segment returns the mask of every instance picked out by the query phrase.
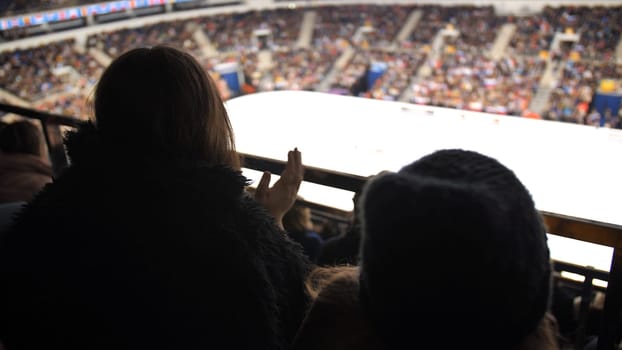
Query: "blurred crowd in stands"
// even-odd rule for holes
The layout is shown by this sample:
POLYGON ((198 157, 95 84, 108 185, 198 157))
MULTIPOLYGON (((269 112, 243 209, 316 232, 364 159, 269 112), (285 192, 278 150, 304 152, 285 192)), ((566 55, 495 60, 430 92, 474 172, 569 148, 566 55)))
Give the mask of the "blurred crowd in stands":
POLYGON ((606 115, 602 116, 591 107, 593 96, 597 88, 603 79, 608 79, 620 81, 622 77, 622 65, 609 63, 590 61, 568 61, 560 63, 558 68, 561 72, 560 78, 551 94, 547 119, 561 121, 598 126, 603 116, 607 125, 614 128, 621 128, 620 121, 620 115, 615 111, 605 111, 606 115))
POLYGON ((432 76, 421 79, 412 86, 413 92, 411 101, 420 104, 443 106, 455 108, 501 114, 521 115, 522 111, 526 110, 533 95, 537 89, 540 77, 544 67, 544 62, 535 58, 514 58, 506 57, 496 62, 481 55, 477 48, 472 47, 467 51, 457 50, 449 54, 443 54, 440 59, 432 62, 432 76))
POLYGON ((356 5, 352 6, 335 6, 319 8, 316 10, 320 18, 316 22, 315 37, 328 37, 331 41, 346 40, 352 45, 359 46, 363 48, 385 48, 390 46, 413 9, 413 6, 406 6, 388 5, 384 6, 376 5, 356 5))
POLYGON ((255 11, 207 17, 199 20, 198 22, 206 35, 218 51, 225 53, 229 52, 254 51, 265 49, 270 49, 267 42, 260 40, 260 35, 254 35, 269 31, 272 47, 282 47, 289 48, 298 38, 304 12, 286 9, 278 9, 269 11, 255 11))
POLYGON ((58 113, 88 116, 84 100, 106 64, 99 53, 111 60, 132 47, 166 44, 189 51, 216 80, 224 99, 251 92, 278 90, 315 90, 373 98, 579 123, 619 127, 619 111, 613 111, 599 120, 593 112, 592 100, 604 79, 611 79, 614 89, 619 88, 622 76, 615 55, 622 27, 622 7, 545 7, 541 13, 524 16, 497 16, 493 7, 453 6, 352 5, 315 7, 315 21, 312 28, 304 28, 306 9, 280 9, 235 13, 158 23, 142 27, 124 29, 92 35, 87 40, 86 48, 78 48, 72 39, 35 48, 0 53, 0 81, 5 90, 37 107, 58 113), (221 76, 220 66, 224 63, 238 65, 242 79, 239 90, 234 90, 221 76), (504 24, 514 24, 507 48, 493 54, 494 45, 504 24), (421 11, 421 18, 413 28, 404 28, 414 11, 421 11), (379 63, 383 70, 378 79, 368 79, 371 67, 379 63), (536 113, 532 108, 536 101, 541 105, 536 113), (304 36, 311 29, 309 41, 301 40, 304 36), (555 39, 558 34, 566 35, 565 39, 555 39), (406 29, 402 38, 397 35, 406 29), (540 93, 540 101, 533 99, 540 93))
POLYGON ((112 32, 104 32, 89 37, 87 45, 88 48, 96 48, 104 52, 112 58, 115 58, 124 52, 134 47, 151 46, 158 44, 163 44, 172 46, 192 52, 197 51, 197 45, 192 36, 192 29, 193 21, 173 21, 171 22, 163 22, 141 27, 124 29, 112 32))
POLYGON ((35 107, 59 114, 81 116, 86 116, 86 97, 101 75, 104 67, 91 56, 83 50, 77 49, 74 40, 66 40, 35 48, 0 53, 0 85, 8 92, 21 99, 32 103, 35 107))

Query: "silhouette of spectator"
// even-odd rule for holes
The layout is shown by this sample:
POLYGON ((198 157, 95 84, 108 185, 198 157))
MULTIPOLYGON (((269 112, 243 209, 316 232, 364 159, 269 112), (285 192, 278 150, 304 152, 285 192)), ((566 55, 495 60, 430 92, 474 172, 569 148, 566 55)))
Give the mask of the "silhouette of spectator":
POLYGON ((415 347, 441 349, 557 349, 556 321, 548 312, 551 290, 551 266, 543 222, 528 191, 511 171, 496 160, 474 152, 458 150, 443 150, 424 157, 399 171, 377 176, 365 185, 359 207, 362 217, 363 238, 360 269, 352 268, 315 272, 310 280, 311 289, 319 292, 295 341, 294 349, 402 349, 407 343, 415 347))
POLYGON ((354 96, 359 96, 360 94, 365 92, 369 90, 369 87, 367 81, 369 72, 371 68, 370 64, 366 64, 365 70, 363 74, 359 76, 355 83, 354 83, 350 89, 350 93, 354 96))
POLYGON ((20 121, 9 124, 0 130, 0 203, 28 201, 48 183, 52 181, 52 171, 51 166, 46 156, 41 132, 36 126, 26 121, 20 121))
POLYGON ((24 209, 0 247, 0 338, 8 349, 99 349, 122 348, 149 349, 202 349, 211 348, 254 349, 287 349, 307 309, 308 298, 304 284, 308 263, 297 245, 286 238, 281 226, 282 217, 295 201, 303 172, 300 151, 289 151, 287 166, 274 186, 269 188, 270 173, 265 173, 258 186, 255 201, 245 190, 248 180, 241 175, 230 122, 214 82, 190 55, 166 46, 130 50, 113 61, 103 75, 94 94, 95 123, 69 135, 65 142, 72 165, 24 209))
POLYGON ((600 126, 601 118, 601 116, 599 112, 595 109, 593 109, 590 113, 587 118, 587 124, 593 126, 600 126))
POLYGON ((322 238, 325 241, 340 235, 342 231, 339 222, 335 221, 331 219, 324 219, 326 220, 321 220, 317 222, 314 222, 314 231, 318 232, 318 233, 322 238))
POLYGON ((313 225, 311 219, 311 212, 309 208, 301 205, 296 204, 287 212, 283 218, 283 225, 285 230, 291 238, 302 246, 305 254, 311 261, 315 263, 322 249, 323 239, 318 233, 313 231, 313 225))
POLYGON ((342 235, 326 240, 323 246, 322 251, 318 259, 317 264, 321 266, 342 265, 357 265, 358 261, 360 244, 361 240, 360 215, 357 204, 360 197, 360 192, 356 192, 353 198, 354 209, 352 221, 346 231, 342 235))

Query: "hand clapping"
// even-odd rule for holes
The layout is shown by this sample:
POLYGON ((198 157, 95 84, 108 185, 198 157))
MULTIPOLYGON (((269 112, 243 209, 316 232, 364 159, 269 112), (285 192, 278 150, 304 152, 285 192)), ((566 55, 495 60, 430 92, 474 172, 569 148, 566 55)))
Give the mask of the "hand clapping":
POLYGON ((271 172, 264 172, 256 190, 255 199, 267 208, 268 212, 272 214, 276 220, 278 225, 282 228, 282 218, 295 202, 300 185, 303 179, 304 168, 301 159, 301 153, 296 149, 288 152, 288 160, 285 169, 281 175, 280 179, 269 189, 269 185, 271 176, 271 172))

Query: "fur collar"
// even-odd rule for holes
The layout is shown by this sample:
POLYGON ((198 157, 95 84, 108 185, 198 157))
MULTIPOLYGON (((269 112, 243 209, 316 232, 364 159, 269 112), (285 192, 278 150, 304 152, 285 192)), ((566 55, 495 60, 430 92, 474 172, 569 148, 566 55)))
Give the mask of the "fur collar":
POLYGON ((125 174, 138 174, 146 179, 152 179, 168 181, 175 180, 199 184, 203 183, 206 188, 212 188, 217 187, 221 193, 242 193, 250 181, 238 171, 225 166, 213 166, 201 161, 185 159, 175 159, 168 157, 151 157, 142 155, 130 145, 119 145, 106 142, 101 136, 100 131, 90 122, 76 131, 70 131, 65 136, 65 144, 71 164, 70 168, 79 171, 89 170, 96 177, 100 177, 111 172, 125 174))

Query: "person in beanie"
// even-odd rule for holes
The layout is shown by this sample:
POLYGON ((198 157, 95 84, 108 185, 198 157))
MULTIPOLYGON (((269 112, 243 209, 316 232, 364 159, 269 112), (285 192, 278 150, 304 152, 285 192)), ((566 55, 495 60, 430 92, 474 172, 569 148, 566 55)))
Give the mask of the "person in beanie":
POLYGON ((395 173, 385 173, 374 178, 365 185, 359 207, 362 217, 361 266, 356 274, 342 271, 331 275, 324 283, 313 283, 319 292, 297 336, 295 349, 330 348, 330 341, 322 338, 322 325, 334 315, 343 318, 345 304, 353 314, 359 312, 366 319, 339 326, 342 331, 331 331, 342 340, 367 338, 367 349, 394 349, 407 347, 445 349, 557 349, 555 319, 548 313, 551 285, 551 264, 543 222, 529 193, 512 171, 496 160, 475 152, 460 150, 442 150, 424 157, 395 173), (334 289, 348 284, 347 292, 338 293, 334 289))

